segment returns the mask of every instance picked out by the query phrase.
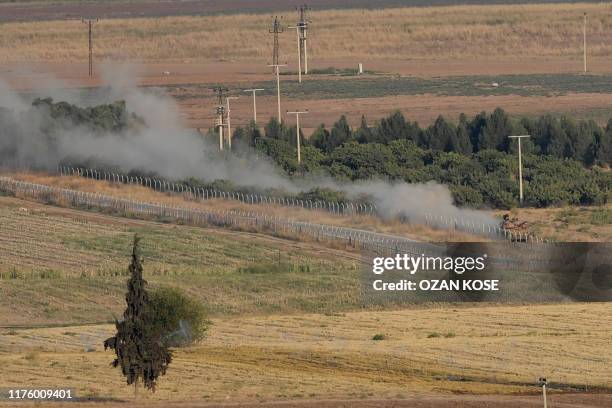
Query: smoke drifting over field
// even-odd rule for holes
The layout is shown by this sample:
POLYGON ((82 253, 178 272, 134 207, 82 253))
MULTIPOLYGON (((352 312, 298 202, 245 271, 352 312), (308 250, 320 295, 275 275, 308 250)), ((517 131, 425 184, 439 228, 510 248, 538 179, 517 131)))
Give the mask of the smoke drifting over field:
POLYGON ((152 91, 147 92, 136 86, 137 68, 129 65, 120 67, 107 65, 102 68, 103 88, 84 94, 78 91, 71 91, 59 81, 48 80, 27 98, 16 93, 0 80, 0 108, 1 114, 0 163, 18 162, 52 170, 64 159, 71 158, 81 161, 92 160, 113 166, 125 172, 136 169, 155 173, 170 179, 184 179, 192 177, 208 181, 229 180, 237 185, 284 189, 294 193, 311 189, 316 186, 325 186, 346 192, 350 196, 367 194, 372 196, 377 206, 386 217, 401 216, 421 218, 427 213, 482 223, 494 223, 491 218, 479 212, 460 209, 454 206, 450 192, 445 186, 432 183, 417 185, 379 181, 340 184, 330 179, 304 180, 289 179, 272 163, 253 154, 245 156, 219 155, 217 144, 204 139, 198 132, 184 127, 175 100, 152 91), (81 106, 89 106, 112 103, 117 100, 125 100, 128 111, 143 119, 145 124, 119 133, 100 134, 78 125, 50 135, 43 131, 49 120, 48 111, 32 109, 30 99, 35 96, 47 97, 81 106))

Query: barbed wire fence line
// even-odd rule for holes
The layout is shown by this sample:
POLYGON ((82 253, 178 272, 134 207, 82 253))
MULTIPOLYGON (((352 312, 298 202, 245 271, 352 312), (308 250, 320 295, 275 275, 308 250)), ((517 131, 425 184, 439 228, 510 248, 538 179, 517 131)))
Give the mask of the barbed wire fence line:
MULTIPOLYGON (((58 166, 58 173, 62 176, 76 176, 105 181, 113 183, 132 184, 150 188, 156 191, 183 195, 194 201, 203 201, 211 199, 221 199, 231 201, 239 201, 246 204, 255 205, 272 205, 323 211, 339 216, 347 216, 362 215, 379 216, 379 210, 376 204, 350 201, 340 202, 317 200, 300 199, 293 197, 274 196, 236 191, 228 191, 212 188, 196 187, 183 183, 175 183, 159 178, 129 175, 103 170, 80 167, 58 166)), ((503 240, 540 243, 545 242, 543 238, 529 232, 512 232, 499 226, 456 217, 426 213, 421 216, 403 217, 403 222, 421 224, 439 229, 463 231, 469 233, 486 236, 490 238, 503 240)))
MULTIPOLYGON (((166 204, 146 202, 115 197, 102 194, 79 191, 21 181, 6 177, 0 177, 0 191, 20 197, 27 197, 38 201, 81 208, 108 211, 129 217, 162 220, 199 226, 217 226, 235 228, 242 230, 270 231, 278 235, 306 235, 318 241, 333 241, 357 248, 370 250, 377 253, 415 253, 422 250, 423 243, 403 237, 352 228, 287 219, 263 213, 238 210, 208 210, 171 206, 166 204)), ((441 248, 431 243, 432 250, 437 252, 441 248)))
POLYGON ((361 214, 372 215, 376 214, 378 209, 374 203, 369 203, 353 201, 343 201, 337 202, 333 201, 301 199, 289 196, 276 196, 247 192, 222 190, 213 188, 197 187, 185 183, 173 182, 160 178, 129 175, 102 170, 79 167, 58 166, 58 173, 62 176, 75 176, 115 183, 140 185, 161 192, 187 195, 195 200, 220 199, 239 201, 248 204, 267 204, 327 211, 335 215, 354 215, 361 214))

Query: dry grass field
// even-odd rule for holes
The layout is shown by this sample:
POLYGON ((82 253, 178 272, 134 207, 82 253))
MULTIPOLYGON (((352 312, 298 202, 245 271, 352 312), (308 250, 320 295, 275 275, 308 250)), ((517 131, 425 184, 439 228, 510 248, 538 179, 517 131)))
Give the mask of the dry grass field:
MULTIPOLYGON (((520 218, 529 222, 533 231, 556 241, 576 242, 581 241, 591 241, 612 242, 612 204, 608 204, 603 206, 579 207, 581 206, 540 209, 513 209, 512 214, 520 218)), ((499 216, 503 216, 503 212, 498 211, 499 216)))
MULTIPOLYGON (((333 10, 313 11, 310 47, 309 53, 313 60, 334 58, 366 61, 388 59, 397 60, 466 59, 504 59, 509 61, 522 57, 567 57, 579 60, 581 56, 582 12, 589 12, 589 52, 592 57, 609 57, 612 53, 610 28, 612 21, 611 4, 582 4, 462 6, 407 8, 372 10, 333 10)), ((268 32, 270 17, 266 14, 233 14, 209 16, 102 20, 95 26, 96 54, 98 59, 153 61, 166 60, 215 61, 250 61, 267 62, 271 57, 271 36, 268 32)), ((0 61, 83 61, 87 60, 86 31, 80 21, 63 21, 8 23, 2 25, 3 35, 0 41, 0 61)), ((289 29, 281 37, 282 59, 294 59, 294 37, 289 29)), ((293 22, 293 13, 285 16, 286 26, 293 22)))
MULTIPOLYGON (((549 391, 553 396, 560 390, 611 390, 609 368, 612 363, 612 331, 607 323, 612 316, 607 304, 568 304, 542 306, 490 306, 459 308, 451 306, 397 311, 363 312, 224 318, 214 320, 208 336, 201 344, 177 351, 175 359, 155 394, 141 393, 137 401, 144 404, 240 403, 246 401, 310 401, 320 399, 350 399, 358 402, 343 406, 357 406, 369 400, 401 399, 416 395, 537 393, 536 379, 545 375, 551 383, 549 391), (384 340, 372 341, 374 334, 384 334, 384 340)), ((95 406, 114 406, 113 401, 134 404, 134 389, 124 385, 119 372, 108 365, 113 356, 101 348, 102 341, 114 331, 111 325, 29 329, 0 329, 0 362, 3 368, 4 386, 21 386, 26 378, 30 387, 55 385, 74 388, 77 395, 99 401, 95 406)), ((566 407, 606 406, 603 399, 600 405, 562 405, 566 407)), ((519 403, 511 406, 533 406, 519 403)))
POLYGON ((195 228, 105 216, 0 197, 0 314, 0 325, 109 321, 121 313, 130 246, 134 233, 142 236, 147 278, 154 287, 161 285, 179 286, 204 303, 211 314, 261 313, 324 310, 341 310, 358 307, 361 302, 359 287, 359 254, 306 242, 300 242, 263 235, 212 228, 195 228))

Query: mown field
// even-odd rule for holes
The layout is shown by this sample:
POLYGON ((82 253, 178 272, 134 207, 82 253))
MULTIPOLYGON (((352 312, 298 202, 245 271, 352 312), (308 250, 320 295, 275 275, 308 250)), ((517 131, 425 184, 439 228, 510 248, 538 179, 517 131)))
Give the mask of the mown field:
POLYGON ((131 243, 134 234, 142 235, 146 277, 153 286, 166 285, 181 287, 204 303, 211 314, 261 313, 355 308, 359 303, 358 256, 351 253, 270 237, 219 230, 186 227, 119 219, 49 207, 3 198, 0 202, 0 253, 3 261, 0 265, 0 325, 72 322, 91 322, 108 321, 120 315, 131 243))
MULTIPOLYGON (((541 306, 487 306, 463 308, 444 306, 416 310, 261 316, 214 319, 207 339, 195 346, 178 350, 167 374, 160 381, 156 394, 140 393, 139 404, 170 402, 188 404, 211 402, 238 403, 245 401, 262 402, 273 400, 301 402, 322 399, 354 399, 359 401, 409 398, 413 395, 538 393, 537 378, 545 375, 551 384, 548 390, 553 396, 560 391, 585 392, 610 392, 609 366, 612 362, 610 319, 610 310, 606 304, 568 304, 541 306), (384 334, 384 340, 372 341, 375 334, 384 334)), ((77 396, 91 398, 103 405, 115 402, 134 403, 134 388, 125 385, 117 369, 110 367, 112 353, 103 351, 100 343, 114 332, 111 325, 28 329, 0 329, 0 358, 5 386, 46 386, 55 385, 74 388, 77 396)), ((533 406, 519 403, 505 406, 533 406)), ((606 406, 602 405, 562 405, 567 406, 606 406)))
MULTIPOLYGON (((467 5, 463 6, 337 10, 315 10, 311 13, 312 25, 309 55, 315 60, 323 58, 360 59, 422 60, 440 58, 485 60, 500 57, 509 61, 516 57, 559 56, 579 59, 581 55, 582 14, 587 11, 590 16, 589 32, 590 56, 605 57, 612 53, 610 3, 580 3, 575 4, 484 5, 467 5)), ((99 59, 154 61, 162 60, 267 61, 271 58, 272 37, 268 31, 270 19, 268 13, 138 19, 110 19, 98 21, 95 28, 96 54, 99 59)), ((86 32, 79 20, 43 22, 12 22, 3 24, 3 35, 0 41, 0 58, 4 61, 83 61, 87 59, 86 32)), ((294 37, 289 29, 281 37, 282 60, 293 58, 294 37)), ((293 12, 284 16, 288 26, 295 18, 293 12)))

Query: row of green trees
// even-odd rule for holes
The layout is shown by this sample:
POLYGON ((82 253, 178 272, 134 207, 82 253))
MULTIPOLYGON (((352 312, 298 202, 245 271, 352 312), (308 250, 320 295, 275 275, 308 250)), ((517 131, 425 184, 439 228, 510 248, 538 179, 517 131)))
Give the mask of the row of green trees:
MULTIPOLYGON (((464 114, 460 115, 458 123, 454 124, 440 115, 428 128, 421 128, 418 123, 407 121, 399 110, 370 127, 363 116, 360 126, 354 130, 350 127, 344 115, 328 130, 324 125, 319 126, 309 139, 302 138, 304 144, 310 144, 326 154, 331 153, 337 148, 348 142, 389 144, 396 140, 411 140, 419 147, 433 151, 454 152, 468 155, 491 149, 513 154, 517 148, 508 135, 529 134, 533 137, 523 143, 524 153, 573 159, 590 166, 594 164, 607 165, 612 164, 612 118, 604 129, 592 120, 577 121, 567 116, 556 117, 551 115, 545 115, 536 119, 527 117, 512 119, 502 108, 498 108, 492 113, 483 112, 470 119, 464 114)), ((295 144, 296 129, 279 122, 272 118, 266 125, 263 134, 253 123, 246 128, 238 128, 234 137, 254 146, 254 141, 262 136, 295 144)))
POLYGON ((309 139, 302 137, 302 162, 298 166, 295 148, 295 130, 272 118, 262 131, 253 124, 236 130, 234 137, 237 144, 249 145, 272 159, 290 175, 306 173, 331 176, 340 180, 359 180, 382 178, 417 183, 434 180, 449 186, 458 205, 481 207, 510 208, 517 205, 518 189, 518 164, 515 152, 516 146, 506 136, 513 134, 531 134, 532 138, 523 146, 526 205, 537 207, 566 204, 603 204, 609 200, 612 175, 606 168, 612 161, 612 120, 604 130, 593 121, 575 121, 568 117, 555 118, 549 115, 535 119, 525 118, 513 121, 501 108, 490 114, 482 113, 470 120, 462 114, 458 125, 454 125, 440 117, 426 129, 421 129, 417 123, 406 121, 399 111, 370 128, 363 119, 360 127, 352 129, 344 116, 330 129, 320 126, 309 139))

